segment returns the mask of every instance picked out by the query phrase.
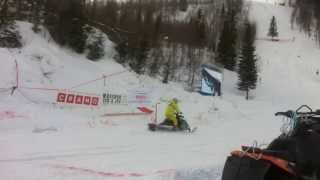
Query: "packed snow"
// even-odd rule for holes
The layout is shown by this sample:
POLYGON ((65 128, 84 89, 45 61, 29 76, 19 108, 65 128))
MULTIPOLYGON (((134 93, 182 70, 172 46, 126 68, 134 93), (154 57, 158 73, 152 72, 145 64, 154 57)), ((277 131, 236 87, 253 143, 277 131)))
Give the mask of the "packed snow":
POLYGON ((274 117, 274 112, 295 109, 303 103, 315 108, 320 108, 320 101, 318 90, 320 86, 320 77, 315 74, 320 67, 320 48, 303 33, 291 28, 290 19, 291 9, 268 1, 250 1, 251 17, 257 22, 258 28, 257 53, 259 57, 259 80, 257 90, 253 91, 249 101, 236 88, 237 76, 234 72, 224 71, 222 97, 209 97, 185 91, 181 84, 177 83, 162 84, 160 80, 134 74, 115 62, 112 58, 114 51, 111 41, 106 42, 108 56, 98 62, 88 61, 85 56, 76 54, 55 44, 45 30, 38 34, 33 34, 30 23, 18 22, 24 45, 22 49, 8 49, 0 48, 0 58, 3 62, 0 71, 0 179, 12 180, 39 179, 54 180, 95 179, 176 180, 220 180, 224 162, 230 151, 237 149, 243 144, 250 145, 255 141, 264 146, 280 133, 281 120, 274 117), (163 111, 169 99, 176 96, 181 102, 180 106, 191 126, 199 128, 194 134, 162 132, 151 132, 147 130, 147 124, 154 115, 120 116, 103 116, 109 113, 138 113, 137 107, 144 106, 155 110, 157 106, 157 121, 164 119, 163 111), (57 104, 57 89, 67 89, 70 93, 83 92, 93 95, 102 95, 102 93, 124 94, 137 89, 149 89, 151 103, 143 104, 124 104, 94 107, 57 104), (277 19, 280 42, 267 41, 266 36, 270 21, 273 14, 277 19), (13 93, 9 88, 16 85, 17 81, 19 86, 13 93), (15 60, 19 66, 17 71, 15 60), (105 76, 105 81, 100 79, 105 76))

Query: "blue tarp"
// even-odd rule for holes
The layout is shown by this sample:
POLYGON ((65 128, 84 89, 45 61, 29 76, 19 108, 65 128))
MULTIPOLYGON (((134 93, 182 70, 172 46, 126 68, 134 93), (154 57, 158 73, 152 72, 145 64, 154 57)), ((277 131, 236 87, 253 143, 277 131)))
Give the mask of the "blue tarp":
POLYGON ((202 72, 201 86, 200 93, 204 95, 208 95, 212 96, 216 95, 220 96, 221 94, 221 85, 223 77, 221 72, 217 70, 206 68, 208 67, 203 67, 202 72))

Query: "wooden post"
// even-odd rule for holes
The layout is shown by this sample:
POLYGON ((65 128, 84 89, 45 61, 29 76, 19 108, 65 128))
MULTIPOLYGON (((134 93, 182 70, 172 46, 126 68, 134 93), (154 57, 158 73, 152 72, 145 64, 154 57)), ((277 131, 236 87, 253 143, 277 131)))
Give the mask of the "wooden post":
POLYGON ((104 83, 104 88, 106 85, 106 75, 103 75, 104 83))

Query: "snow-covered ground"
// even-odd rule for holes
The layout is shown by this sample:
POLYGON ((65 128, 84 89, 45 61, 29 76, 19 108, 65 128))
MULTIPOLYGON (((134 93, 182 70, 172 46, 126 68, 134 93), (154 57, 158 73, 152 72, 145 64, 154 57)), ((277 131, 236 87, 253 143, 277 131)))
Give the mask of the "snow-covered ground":
MULTIPOLYGON (((267 143, 278 134, 282 122, 274 117, 274 112, 297 108, 300 104, 307 104, 315 108, 320 108, 320 99, 317 92, 320 87, 320 77, 315 74, 320 65, 320 49, 303 34, 295 30, 291 30, 290 19, 291 8, 279 6, 261 0, 251 2, 251 18, 257 22, 258 30, 257 53, 260 57, 259 65, 260 77, 258 89, 254 92, 252 100, 246 101, 243 95, 236 90, 237 77, 235 73, 225 71, 222 98, 204 97, 196 93, 188 93, 178 84, 163 85, 160 81, 143 76, 139 76, 128 71, 108 57, 99 62, 88 61, 82 56, 57 46, 46 36, 35 35, 30 28, 30 24, 19 22, 19 26, 23 36, 24 48, 17 50, 0 49, 0 58, 2 62, 0 69, 0 88, 12 87, 16 82, 15 59, 19 66, 19 87, 11 97, 7 89, 0 89, 0 179, 13 180, 29 180, 44 179, 49 180, 104 179, 191 180, 220 179, 222 168, 227 155, 242 144, 251 144, 256 140, 261 144, 267 143), (122 73, 107 78, 105 87, 103 80, 73 89, 73 91, 100 94, 105 91, 123 95, 129 90, 143 87, 152 91, 152 103, 148 106, 154 109, 159 102, 158 119, 163 119, 162 113, 168 99, 177 96, 181 101, 181 107, 190 124, 199 127, 195 134, 149 132, 146 127, 150 117, 144 116, 102 117, 104 113, 121 112, 134 112, 138 105, 123 105, 94 108, 67 106, 49 103, 55 102, 57 93, 54 89, 69 89, 81 83, 118 72, 122 73), (263 40, 266 36, 270 21, 273 14, 277 19, 281 42, 272 42, 263 40), (48 90, 30 89, 30 87, 44 87, 48 90), (35 130, 45 130, 41 134, 35 130)), ((108 43, 108 54, 112 56, 112 43, 108 43)))

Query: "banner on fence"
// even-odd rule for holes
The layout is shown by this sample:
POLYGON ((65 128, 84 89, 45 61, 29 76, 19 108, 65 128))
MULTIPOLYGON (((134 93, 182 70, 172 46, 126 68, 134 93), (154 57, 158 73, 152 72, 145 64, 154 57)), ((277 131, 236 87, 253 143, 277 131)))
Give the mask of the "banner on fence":
POLYGON ((59 92, 57 96, 57 102, 60 103, 72 104, 81 105, 94 106, 98 106, 99 104, 99 98, 98 96, 86 95, 81 94, 77 93, 67 93, 59 92))
POLYGON ((137 104, 150 104, 151 102, 151 97, 152 91, 148 89, 142 88, 138 89, 136 89, 128 91, 128 103, 137 104))
POLYGON ((103 105, 124 105, 128 104, 127 97, 127 95, 116 94, 110 93, 103 93, 102 98, 103 96, 103 105))

